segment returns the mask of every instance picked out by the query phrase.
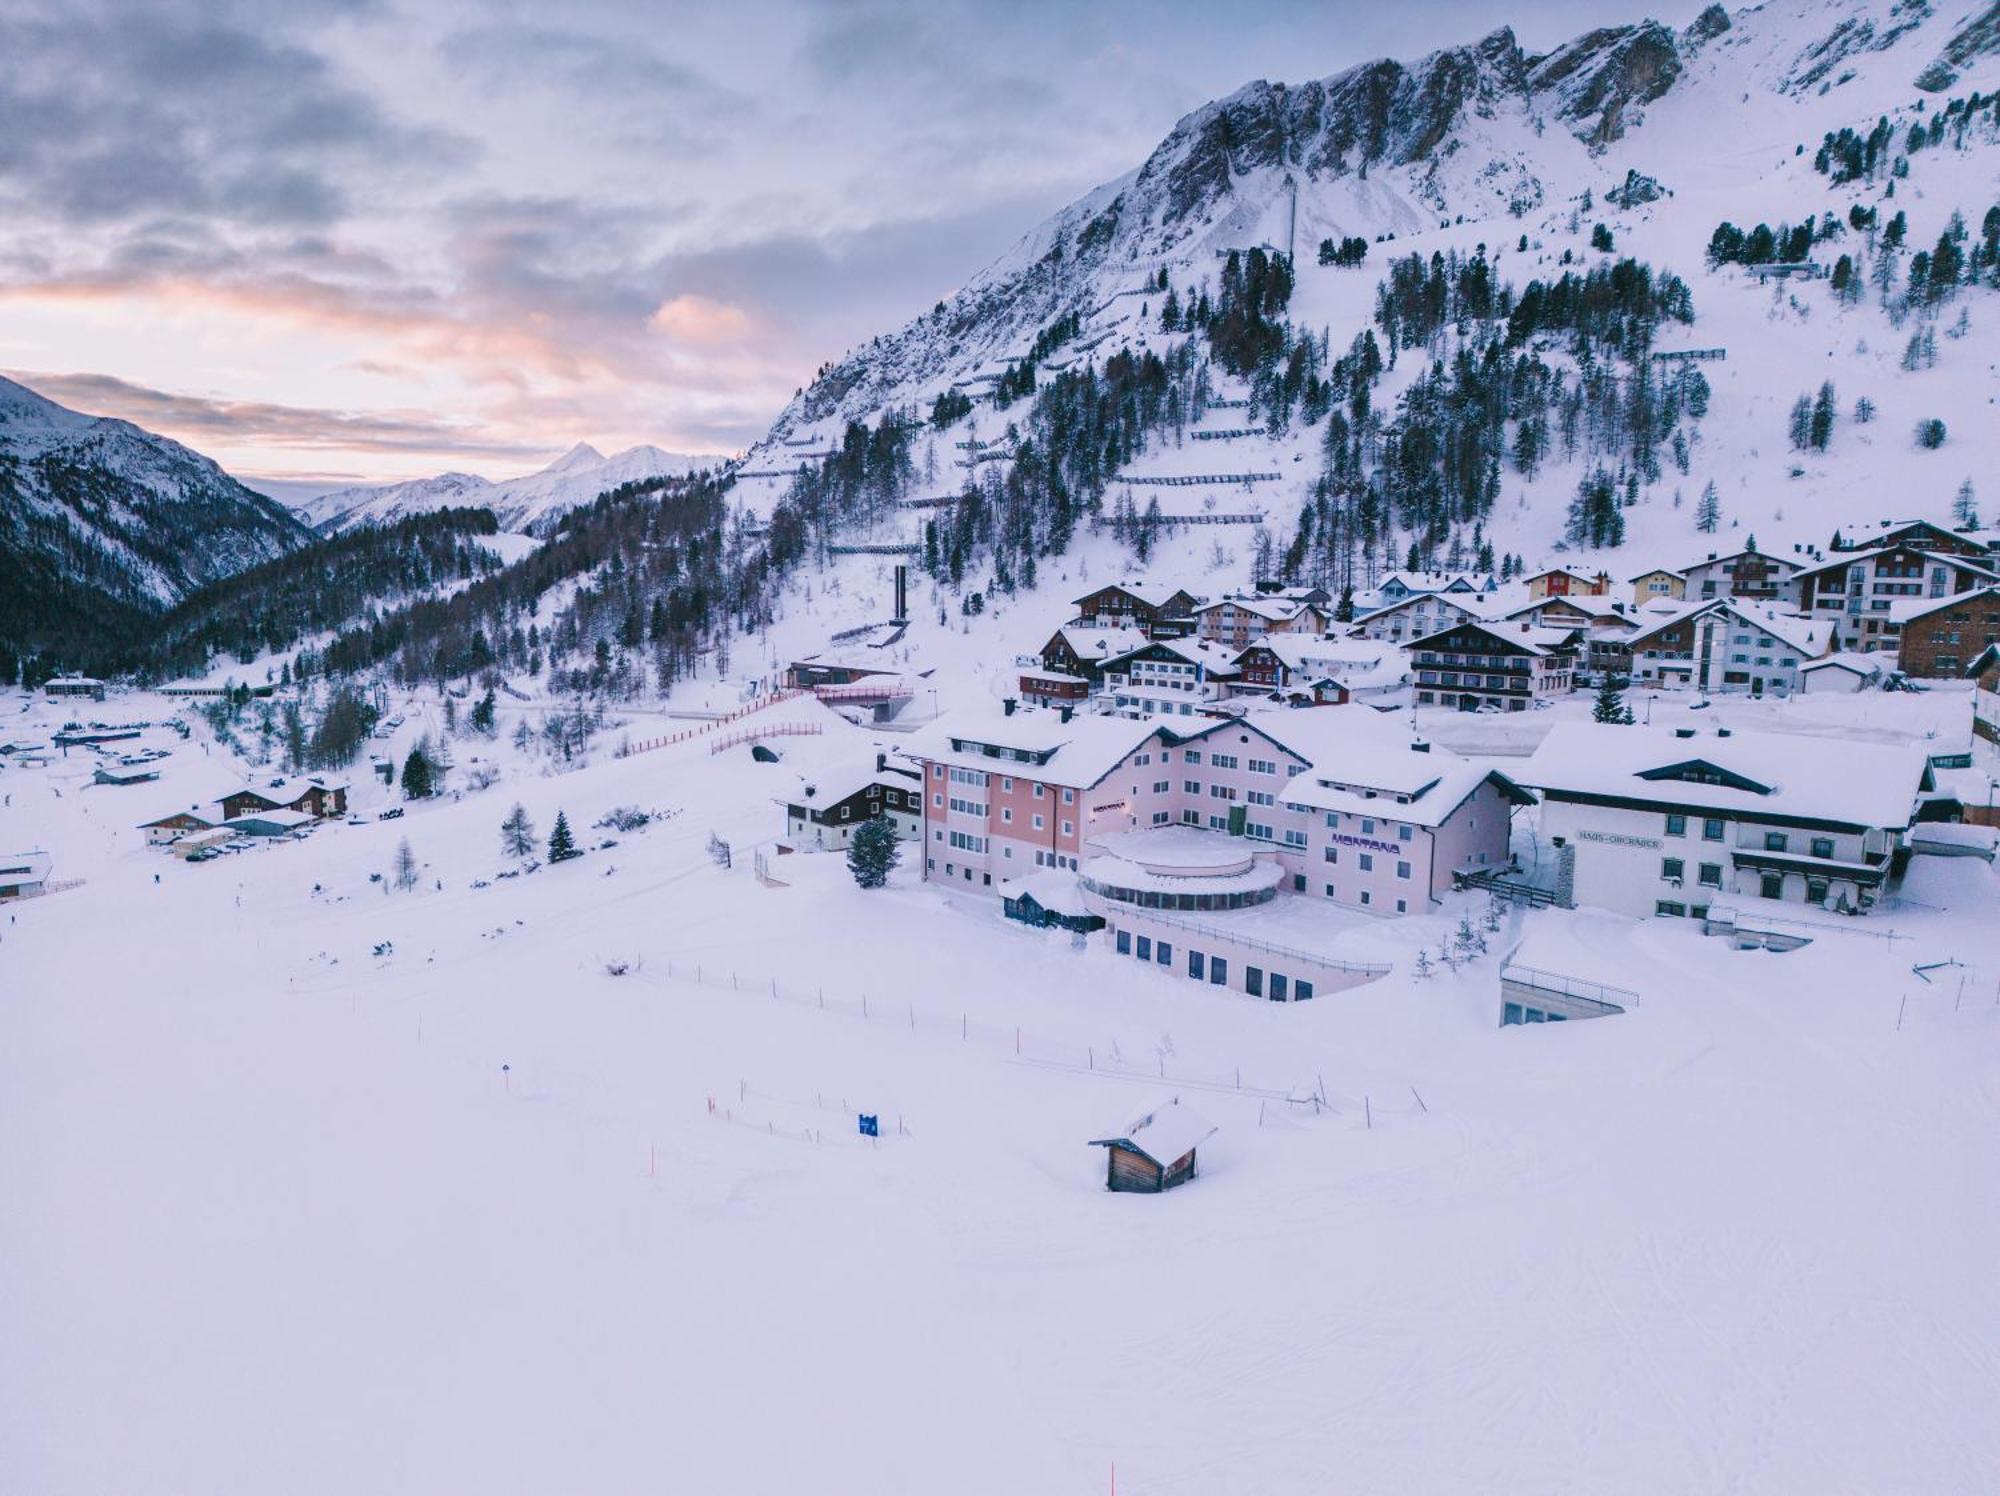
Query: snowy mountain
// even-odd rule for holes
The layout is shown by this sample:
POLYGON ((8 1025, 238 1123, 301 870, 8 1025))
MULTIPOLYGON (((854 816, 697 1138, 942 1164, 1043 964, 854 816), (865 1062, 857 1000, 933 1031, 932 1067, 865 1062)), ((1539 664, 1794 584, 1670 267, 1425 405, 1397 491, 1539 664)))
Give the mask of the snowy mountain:
POLYGON ((0 605, 0 643, 17 648, 66 634, 78 611, 151 612, 172 604, 200 586, 293 550, 308 539, 308 532, 281 506, 240 484, 209 459, 179 444, 120 420, 89 416, 62 407, 13 382, 0 379, 0 605))
POLYGON ((562 514, 624 484, 651 478, 681 476, 715 465, 716 459, 668 452, 650 445, 634 446, 608 458, 587 443, 578 443, 553 463, 533 473, 498 482, 463 473, 449 473, 381 488, 357 487, 325 494, 297 507, 298 515, 320 533, 333 533, 360 524, 389 522, 409 515, 449 507, 477 506, 492 510, 504 531, 543 534, 562 514))
MULTIPOLYGON (((1971 0, 1774 0, 1731 14, 1714 5, 1683 31, 1648 21, 1596 30, 1542 55, 1527 51, 1509 29, 1405 63, 1385 59, 1302 85, 1256 82, 1183 118, 1141 166, 1050 217, 939 308, 841 358, 793 400, 743 466, 748 474, 782 473, 836 441, 844 425, 901 406, 923 415, 954 386, 976 405, 949 433, 956 441, 1000 436, 1028 407, 989 412, 991 384, 1067 317, 1077 330, 1040 359, 1040 374, 1102 361, 1121 349, 1166 353, 1178 339, 1160 326, 1163 276, 1184 299, 1216 287, 1224 255, 1257 247, 1290 257, 1296 279, 1288 316, 1338 352, 1375 321, 1376 291, 1393 257, 1480 256, 1505 287, 1599 262, 1591 237, 1600 223, 1623 255, 1682 278, 1692 290, 1693 322, 1661 331, 1662 348, 1727 346, 1728 361, 1703 368, 1715 396, 1707 425, 1688 432, 1689 466, 1646 481, 1630 523, 1633 540, 1689 530, 1697 492, 1718 481, 1726 522, 1782 527, 1811 511, 1813 532, 1876 515, 1886 488, 1942 519, 1960 480, 2000 456, 1985 396, 1967 393, 1989 373, 1997 347, 1980 320, 1990 292, 1969 293, 1971 323, 1942 359, 1962 376, 1908 375, 1895 359, 1911 332, 1888 294, 1847 305, 1817 282, 1769 281, 1704 257, 1716 224, 1823 220, 1812 251, 1822 278, 1843 250, 1861 251, 1850 208, 1908 214, 1907 247, 1891 255, 1897 275, 1959 215, 1976 230, 1997 193, 1991 103, 1971 135, 1855 182, 1835 183, 1814 158, 1824 136, 1889 120, 1896 137, 2000 83, 2000 14, 1971 0), (1830 379, 1846 402, 1865 394, 1882 423, 1833 444, 1839 461, 1787 451, 1786 407, 1830 379), (1950 455, 1925 453, 1917 482, 1906 468, 1913 422, 1941 418, 1961 445, 1950 455), (1359 267, 1320 263, 1318 247, 1353 238, 1369 251, 1359 267)), ((1124 467, 1132 475, 1265 469, 1274 480, 1256 491, 1282 540, 1318 475, 1317 431, 1268 434, 1255 419, 1209 422, 1243 428, 1183 453, 1153 448, 1124 467)), ((1559 461, 1512 482, 1487 531, 1533 555, 1557 543, 1581 470, 1559 461)), ((1385 377, 1375 406, 1386 413, 1427 361, 1413 358, 1385 377)), ((781 490, 745 484, 751 507, 767 507, 781 490)), ((1449 328, 1424 350, 1447 360, 1456 345, 1449 328)), ((1255 393, 1218 382, 1217 398, 1255 393)))

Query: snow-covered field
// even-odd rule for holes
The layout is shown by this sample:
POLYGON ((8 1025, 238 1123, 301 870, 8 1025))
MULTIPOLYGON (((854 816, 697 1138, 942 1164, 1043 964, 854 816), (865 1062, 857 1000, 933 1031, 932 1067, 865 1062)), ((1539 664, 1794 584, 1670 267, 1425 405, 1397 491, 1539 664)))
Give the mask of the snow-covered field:
MULTIPOLYGON (((774 711, 824 728, 769 766, 694 742, 551 776, 501 746, 460 742, 508 772, 496 788, 197 866, 146 848, 133 825, 249 774, 196 732, 153 786, 90 789, 82 760, 0 770, 0 843, 44 845, 80 887, 6 908, 0 968, 0 1489, 27 1493, 1104 1491, 1171 1493, 1310 1491, 1979 1492, 2000 1484, 2000 1291, 1995 1288, 2000 931, 1994 874, 1979 860, 1921 859, 1903 903, 1788 954, 1737 952, 1675 923, 1556 912, 1519 917, 1461 970, 1412 976, 1461 911, 1359 929, 1357 953, 1397 963, 1386 981, 1300 1006, 1261 1005, 1003 922, 989 901, 932 895, 905 865, 885 892, 857 891, 838 857, 772 857, 770 887, 752 869, 796 772, 874 751, 872 736, 803 701, 774 711), (1158 1198, 1106 1194, 1096 1139, 1173 1094, 1219 1124, 1194 1186, 1158 1198), (1537 960, 1638 990, 1636 1010, 1600 1022, 1498 1029, 1498 955, 1525 936, 1537 960), (580 860, 505 880, 497 824, 518 797, 544 835, 561 808, 591 851, 580 860), (590 823, 619 803, 676 812, 604 850, 590 823), (424 865, 415 891, 383 891, 401 837, 424 865), (712 831, 736 847, 727 871, 707 855, 712 831)), ((1820 730, 1926 731, 1941 697, 1820 705, 1820 730)), ((76 713, 6 698, 0 721, 32 738, 76 713)), ((132 695, 87 712, 105 720, 158 715, 162 703, 132 695)))

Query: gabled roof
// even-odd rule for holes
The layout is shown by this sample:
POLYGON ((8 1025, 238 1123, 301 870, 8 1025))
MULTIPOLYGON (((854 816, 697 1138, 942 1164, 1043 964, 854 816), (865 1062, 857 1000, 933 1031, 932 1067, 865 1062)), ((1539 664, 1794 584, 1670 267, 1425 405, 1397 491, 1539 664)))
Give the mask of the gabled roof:
POLYGON ((1274 621, 1287 621, 1308 610, 1319 611, 1319 605, 1303 599, 1276 595, 1251 596, 1229 595, 1196 607, 1195 612, 1199 614, 1229 607, 1274 621))
POLYGON ((1728 563, 1747 557, 1754 557, 1760 560, 1796 571, 1802 570, 1802 563, 1791 560, 1754 547, 1747 547, 1734 552, 1719 552, 1707 553, 1674 569, 1675 573, 1683 576, 1701 567, 1728 563))
POLYGON ((1179 1162, 1219 1129, 1213 1124, 1175 1097, 1129 1124, 1121 1135, 1092 1141, 1090 1146, 1122 1146, 1140 1153, 1164 1170, 1179 1162))
POLYGON ((1111 657, 1104 662, 1108 669, 1140 654, 1162 652, 1174 655, 1192 665, 1199 665, 1211 676, 1225 678, 1240 673, 1235 662, 1240 650, 1191 636, 1176 639, 1146 640, 1121 654, 1111 657))
POLYGON ((1509 627, 1493 620, 1473 619, 1458 622, 1420 637, 1405 641, 1404 648, 1413 649, 1461 628, 1473 627, 1495 639, 1532 656, 1546 655, 1572 642, 1580 631, 1574 628, 1565 629, 1524 625, 1509 627))
POLYGON ((1151 642, 1144 630, 1123 627, 1097 628, 1085 625, 1070 624, 1057 629, 1050 642, 1060 636, 1080 658, 1092 660, 1110 659, 1151 642))
POLYGON ((911 758, 1000 775, 1012 775, 1083 790, 1095 785, 1158 730, 1157 720, 1137 721, 1115 716, 1078 714, 1065 724, 1057 711, 1021 709, 1010 716, 991 712, 956 712, 914 734, 901 752, 911 758), (1007 759, 953 746, 955 741, 1011 749, 1033 756, 1028 759, 1007 759))
POLYGON ((1869 679, 1885 673, 1884 656, 1843 651, 1830 654, 1804 663, 1800 668, 1801 674, 1810 674, 1829 669, 1840 669, 1869 679))
POLYGON ((1962 604, 1982 597, 2000 600, 2000 586, 1988 585, 1937 598, 1903 599, 1891 605, 1889 616, 1896 621, 1906 623, 1951 606, 1962 604))
POLYGON ((2000 580, 2000 573, 1996 573, 1992 566, 1963 555, 1925 550, 1920 547, 1895 544, 1874 545, 1850 551, 1837 552, 1820 564, 1800 569, 1798 574, 1801 578, 1864 563, 1888 550, 1907 549, 1915 551, 1929 561, 1961 569, 1995 580, 2000 580))
POLYGON ((1125 579, 1101 584, 1087 593, 1072 600, 1073 604, 1078 606, 1107 590, 1122 591, 1138 601, 1156 609, 1166 607, 1175 597, 1184 596, 1194 598, 1194 594, 1178 586, 1141 579, 1125 579))
POLYGON ((1706 733, 1684 738, 1675 729, 1569 722, 1555 726, 1519 772, 1520 781, 1536 789, 1707 808, 1746 815, 1790 817, 1841 825, 1898 828, 1908 826, 1917 794, 1931 783, 1927 757, 1920 748, 1766 732, 1706 733), (1697 762, 1714 766, 1731 784, 1667 777, 1674 768, 1697 762))
POLYGON ((1782 612, 1729 598, 1689 601, 1671 611, 1647 616, 1642 631, 1628 641, 1636 648, 1666 629, 1711 612, 1726 613, 1748 626, 1769 634, 1787 646, 1804 654, 1815 654, 1828 643, 1832 628, 1831 621, 1782 612))

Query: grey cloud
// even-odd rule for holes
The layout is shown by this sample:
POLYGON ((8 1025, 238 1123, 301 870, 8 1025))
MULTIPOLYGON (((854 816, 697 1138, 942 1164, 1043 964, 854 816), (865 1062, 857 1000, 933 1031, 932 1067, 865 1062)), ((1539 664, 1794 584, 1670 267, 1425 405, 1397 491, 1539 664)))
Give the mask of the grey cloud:
POLYGON ((185 395, 155 389, 101 373, 56 373, 8 370, 5 375, 66 406, 92 414, 111 416, 195 445, 223 440, 316 451, 420 452, 488 458, 529 458, 543 451, 542 444, 509 440, 441 420, 422 412, 357 412, 185 395))

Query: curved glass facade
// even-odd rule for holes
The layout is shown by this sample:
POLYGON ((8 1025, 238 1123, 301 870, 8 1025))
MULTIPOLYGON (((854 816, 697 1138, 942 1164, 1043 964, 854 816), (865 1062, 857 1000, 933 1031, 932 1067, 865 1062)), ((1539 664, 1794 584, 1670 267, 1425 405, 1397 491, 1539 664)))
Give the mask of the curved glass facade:
POLYGON ((1080 877, 1081 886, 1087 891, 1111 901, 1129 904, 1137 908, 1188 911, 1225 911, 1245 908, 1269 902, 1278 895, 1276 885, 1240 890, 1168 891, 1146 888, 1122 887, 1085 875, 1080 877))

